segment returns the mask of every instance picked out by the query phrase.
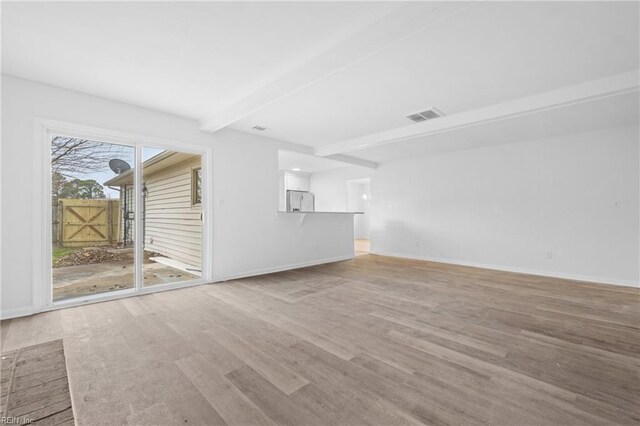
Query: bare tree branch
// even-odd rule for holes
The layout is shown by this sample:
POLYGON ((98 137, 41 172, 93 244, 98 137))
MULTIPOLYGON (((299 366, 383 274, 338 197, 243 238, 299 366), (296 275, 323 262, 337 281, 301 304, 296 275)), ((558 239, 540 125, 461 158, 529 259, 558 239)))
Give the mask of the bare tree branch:
POLYGON ((59 173, 66 176, 76 176, 80 174, 85 174, 106 169, 110 160, 124 153, 127 147, 113 144, 73 138, 61 136, 56 136, 52 138, 51 163, 52 173, 59 173))

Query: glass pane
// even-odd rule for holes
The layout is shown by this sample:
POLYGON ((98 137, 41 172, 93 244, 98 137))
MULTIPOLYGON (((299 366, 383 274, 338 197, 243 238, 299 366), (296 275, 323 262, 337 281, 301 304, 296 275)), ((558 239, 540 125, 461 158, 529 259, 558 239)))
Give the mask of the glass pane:
POLYGON ((192 177, 193 181, 193 185, 194 197, 193 204, 201 204, 202 198, 202 173, 201 168, 194 169, 194 174, 192 177))
POLYGON ((125 289, 134 287, 133 217, 134 213, 133 192, 133 171, 129 166, 134 163, 135 150, 131 147, 84 139, 53 135, 51 139, 52 253, 52 276, 54 301, 125 289))
POLYGON ((188 281, 201 277, 202 259, 202 210, 201 205, 202 189, 201 156, 188 153, 146 147, 142 148, 143 171, 143 220, 144 244, 143 285, 147 286, 188 281))

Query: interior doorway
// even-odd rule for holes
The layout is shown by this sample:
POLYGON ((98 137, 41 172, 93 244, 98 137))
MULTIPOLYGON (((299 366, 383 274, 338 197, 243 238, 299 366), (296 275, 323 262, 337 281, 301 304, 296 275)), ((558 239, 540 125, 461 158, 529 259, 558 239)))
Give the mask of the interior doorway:
POLYGON ((347 181, 348 205, 348 211, 361 212, 364 214, 355 215, 354 220, 354 251, 356 256, 364 255, 370 253, 370 202, 371 198, 370 187, 370 178, 362 178, 347 181))

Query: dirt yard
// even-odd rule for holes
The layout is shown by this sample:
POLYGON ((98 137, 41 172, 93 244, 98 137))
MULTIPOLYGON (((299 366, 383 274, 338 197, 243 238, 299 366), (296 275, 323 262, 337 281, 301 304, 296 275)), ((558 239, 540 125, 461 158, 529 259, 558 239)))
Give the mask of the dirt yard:
MULTIPOLYGON (((134 270, 133 249, 119 249, 108 247, 92 247, 73 251, 56 260, 53 270, 53 300, 57 301, 70 298, 130 288, 134 287, 134 270)), ((158 256, 158 253, 145 252, 143 267, 143 285, 148 286, 167 283, 187 281, 197 278, 198 276, 153 261, 148 258, 158 256)))

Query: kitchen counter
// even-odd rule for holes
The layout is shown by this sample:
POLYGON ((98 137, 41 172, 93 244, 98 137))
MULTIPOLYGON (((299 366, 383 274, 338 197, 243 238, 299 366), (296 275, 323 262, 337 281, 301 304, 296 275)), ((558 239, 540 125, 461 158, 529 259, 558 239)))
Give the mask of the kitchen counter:
MULTIPOLYGON (((277 269, 270 269, 269 273, 278 270, 298 268, 324 263, 340 261, 351 259, 355 256, 354 249, 354 231, 355 223, 361 216, 355 216, 363 212, 332 212, 326 211, 304 212, 289 212, 276 209, 276 214, 271 218, 275 223, 283 249, 289 257, 289 262, 284 266, 277 269)), ((263 257, 269 259, 271 255, 263 257)))
POLYGON ((291 214, 364 214, 364 212, 342 212, 322 211, 307 211, 309 212, 301 211, 294 212, 286 211, 278 211, 278 213, 291 214))

